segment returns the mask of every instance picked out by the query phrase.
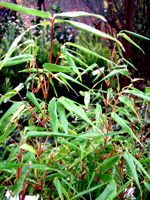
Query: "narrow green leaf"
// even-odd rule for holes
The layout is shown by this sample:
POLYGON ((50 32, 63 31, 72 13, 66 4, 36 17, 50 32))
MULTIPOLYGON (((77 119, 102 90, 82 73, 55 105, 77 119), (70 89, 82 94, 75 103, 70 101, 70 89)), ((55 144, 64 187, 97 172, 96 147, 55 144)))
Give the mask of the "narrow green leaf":
POLYGON ((71 188, 74 192, 78 194, 78 191, 73 187, 72 186, 69 182, 62 178, 63 182, 71 188))
POLYGON ((129 94, 131 94, 138 97, 142 99, 144 99, 148 101, 150 101, 150 96, 149 95, 144 93, 141 91, 136 89, 135 91, 133 87, 133 90, 125 90, 122 92, 129 94))
POLYGON ((90 89, 83 84, 78 81, 70 76, 61 72, 57 74, 60 76, 58 77, 62 77, 71 81, 77 84, 82 86, 87 89, 90 90, 90 89))
POLYGON ((119 32, 122 32, 120 33, 124 32, 128 33, 134 36, 142 39, 149 40, 150 42, 150 38, 148 38, 139 34, 126 30, 123 30, 119 32))
POLYGON ((104 60, 109 63, 114 63, 110 61, 112 60, 109 60, 102 56, 84 47, 79 45, 79 44, 72 43, 70 42, 66 42, 65 45, 73 46, 84 51, 85 52, 86 52, 94 56, 99 57, 99 58, 104 60))
POLYGON ((145 187, 148 189, 149 193, 150 191, 150 183, 149 183, 145 181, 144 182, 145 187))
POLYGON ((147 177, 150 181, 150 174, 146 171, 142 165, 136 158, 131 155, 130 154, 130 158, 131 156, 137 166, 137 168, 143 172, 143 175, 144 173, 146 177, 147 175, 147 177))
POLYGON ((129 98, 123 95, 122 94, 119 98, 120 101, 126 105, 137 115, 137 113, 134 107, 134 103, 133 105, 134 102, 130 101, 134 99, 130 98, 129 100, 129 98))
POLYGON ((129 61, 124 58, 122 58, 123 61, 129 65, 136 70, 137 70, 134 66, 134 65, 129 62, 129 61))
POLYGON ((117 37, 120 36, 124 38, 129 42, 138 48, 144 53, 144 52, 140 47, 139 45, 138 45, 130 38, 124 33, 119 32, 121 33, 117 34, 117 37))
POLYGON ((28 91, 26 95, 26 96, 31 102, 32 103, 35 105, 38 110, 42 112, 39 104, 34 94, 33 93, 28 91))
POLYGON ((90 101, 90 93, 88 92, 84 92, 85 96, 84 97, 84 103, 87 108, 88 108, 90 101))
MULTIPOLYGON (((12 53, 15 51, 18 44, 21 40, 22 38, 26 33, 27 32, 30 30, 35 28, 40 25, 45 25, 50 23, 48 22, 44 22, 39 24, 31 26, 30 27, 29 29, 25 31, 21 34, 14 40, 7 53, 5 56, 5 57, 0 64, 0 71, 2 68, 10 57, 11 57, 12 53)), ((10 3, 6 3, 4 4, 8 4, 10 3)))
POLYGON ((71 142, 66 140, 62 140, 58 139, 58 141, 59 143, 64 145, 67 146, 67 147, 75 150, 76 149, 80 151, 84 151, 83 150, 75 145, 71 142))
POLYGON ((126 190, 131 183, 131 181, 126 182, 120 189, 119 187, 119 190, 115 196, 115 197, 119 197, 117 196, 124 191, 125 191, 125 188, 126 190))
POLYGON ((59 102, 57 102, 57 109, 61 123, 66 134, 68 134, 68 123, 65 111, 65 109, 64 105, 59 102))
POLYGON ((5 163, 7 162, 3 163, 5 162, 0 162, 0 170, 2 170, 3 172, 3 170, 15 168, 24 166, 24 164, 20 163, 5 163))
POLYGON ((138 142, 141 144, 137 137, 135 135, 132 130, 122 119, 123 118, 120 118, 117 114, 113 112, 112 115, 112 117, 117 123, 118 124, 131 136, 138 142))
POLYGON ((120 156, 113 156, 113 157, 106 159, 105 160, 105 161, 100 164, 98 168, 102 167, 101 170, 101 174, 103 174, 111 168, 120 158, 120 156))
POLYGON ((31 167, 32 169, 36 169, 44 171, 42 170, 48 170, 54 172, 60 172, 58 173, 63 174, 61 171, 54 168, 49 167, 43 164, 32 164, 31 167))
POLYGON ((57 115, 57 112, 56 107, 57 109, 56 105, 56 101, 54 97, 49 103, 48 106, 49 116, 52 129, 53 132, 58 132, 57 115))
POLYGON ((2 122, 15 113, 21 105, 19 102, 17 102, 13 104, 5 113, 0 120, 0 124, 1 126, 2 122))
POLYGON ((115 183, 114 182, 111 182, 111 184, 110 182, 102 193, 103 194, 99 194, 101 195, 95 199, 98 200, 113 200, 117 192, 117 188, 115 183))
POLYGON ((58 13, 54 14, 54 17, 70 17, 68 18, 75 17, 84 17, 89 16, 99 18, 104 21, 107 22, 107 20, 101 15, 94 14, 82 11, 76 11, 74 12, 68 12, 58 13))
POLYGON ((133 161, 133 159, 130 153, 126 152, 123 154, 125 160, 126 160, 128 166, 132 175, 132 176, 134 179, 136 183, 140 190, 141 196, 142 194, 141 187, 139 181, 136 169, 135 165, 133 161))
MULTIPOLYGON (((3 66, 4 67, 12 66, 20 64, 25 62, 32 61, 33 61, 33 56, 30 54, 21 54, 23 55, 16 56, 8 59, 3 66)), ((0 65, 1 65, 3 61, 0 61, 0 65)))
POLYGON ((63 104, 66 109, 76 114, 89 124, 93 126, 94 126, 94 125, 90 119, 88 118, 83 109, 80 109, 82 108, 76 105, 75 104, 73 101, 64 97, 63 98, 59 98, 58 101, 63 104))
POLYGON ((44 69, 49 72, 61 72, 66 73, 75 72, 71 69, 69 68, 71 67, 61 66, 49 63, 45 63, 44 65, 44 69))
POLYGON ((73 21, 69 20, 64 20, 56 19, 55 22, 58 23, 64 23, 64 22, 78 29, 86 32, 91 33, 100 37, 101 37, 112 40, 116 42, 120 45, 122 49, 124 49, 123 46, 120 41, 119 41, 113 37, 101 31, 94 28, 83 23, 73 21))
POLYGON ((73 60, 67 50, 65 46, 63 46, 65 45, 61 46, 61 52, 63 53, 67 60, 69 65, 71 66, 74 72, 78 74, 78 75, 81 80, 81 76, 80 73, 73 60))
POLYGON ((0 6, 1 5, 9 9, 19 12, 35 16, 45 18, 51 18, 51 16, 50 12, 39 11, 39 10, 28 8, 20 6, 15 4, 3 2, 0 2, 0 6))
POLYGON ((114 70, 107 75, 102 79, 101 80, 100 82, 102 82, 102 81, 115 75, 121 74, 127 76, 128 78, 128 70, 126 69, 117 69, 119 70, 114 70))
POLYGON ((29 168, 29 165, 27 166, 28 165, 24 166, 23 167, 21 170, 21 176, 17 184, 16 195, 17 196, 18 196, 21 190, 24 183, 27 172, 29 168))
POLYGON ((63 195, 61 189, 61 184, 59 180, 60 179, 55 178, 53 182, 55 186, 58 193, 60 199, 63 200, 64 200, 63 195))
POLYGON ((35 149, 31 146, 27 144, 23 144, 23 146, 22 144, 20 148, 31 152, 35 154, 36 154, 36 153, 35 149))
POLYGON ((61 183, 61 188, 62 192, 66 198, 66 200, 70 200, 70 199, 69 195, 67 191, 63 186, 61 183))
POLYGON ((75 199, 79 197, 83 197, 82 196, 91 192, 101 187, 105 184, 107 183, 103 183, 98 185, 83 191, 79 193, 72 198, 71 199, 71 200, 75 199))
MULTIPOLYGON (((17 126, 16 124, 12 124, 12 125, 8 127, 8 129, 4 132, 6 133, 3 133, 0 137, 0 143, 4 141, 14 130, 17 126)), ((6 126, 5 127, 6 129, 6 126)))

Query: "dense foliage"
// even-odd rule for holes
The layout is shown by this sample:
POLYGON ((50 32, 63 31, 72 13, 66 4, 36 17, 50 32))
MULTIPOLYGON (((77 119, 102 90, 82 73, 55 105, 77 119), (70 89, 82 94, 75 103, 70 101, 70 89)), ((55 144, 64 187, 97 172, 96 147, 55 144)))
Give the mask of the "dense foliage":
MULTIPOLYGON (((134 88, 134 84, 138 79, 132 77, 128 71, 127 64, 133 67, 122 55, 124 48, 118 38, 123 37, 129 41, 139 49, 143 50, 127 36, 125 31, 121 31, 114 37, 93 28, 85 24, 67 19, 74 17, 83 17, 90 16, 99 18, 105 22, 105 18, 99 15, 90 14, 85 12, 78 12, 56 13, 52 15, 49 13, 17 6, 12 4, 0 2, 0 4, 14 10, 44 18, 48 20, 32 26, 27 30, 23 31, 17 36, 0 62, 0 70, 11 68, 19 64, 26 67, 18 72, 18 76, 25 73, 27 76, 26 80, 16 88, 1 94, 0 104, 10 102, 11 106, 3 115, 0 120, 0 150, 1 155, 0 162, 0 197, 5 198, 6 190, 10 190, 12 196, 18 196, 23 200, 26 195, 39 195, 39 199, 94 199, 130 199, 132 195, 138 199, 147 199, 150 194, 150 173, 149 164, 150 158, 149 147, 150 143, 149 138, 149 113, 150 89, 147 87, 144 92, 134 88), (80 34, 78 38, 79 43, 66 42, 60 47, 60 51, 57 53, 60 43, 56 49, 53 39, 55 35, 55 24, 60 24, 65 23, 71 26, 87 33, 85 38, 80 34), (49 57, 47 61, 44 57, 45 53, 40 59, 42 52, 40 48, 45 49, 47 45, 42 47, 39 45, 48 42, 47 32, 42 32, 40 38, 43 42, 39 42, 33 31, 38 27, 44 27, 45 31, 47 26, 51 26, 49 46, 49 57), (130 81, 130 85, 120 90, 119 78, 120 74, 128 77, 130 81), (69 98, 70 91, 82 96, 82 103, 69 98), (93 76, 94 77, 92 81, 93 85, 89 87, 88 80, 84 81, 85 76, 93 76), (108 47, 108 41, 113 41, 113 47, 111 51, 108 47), (103 44, 104 49, 94 51, 93 47, 98 47, 103 44), (68 92, 67 96, 63 93, 62 84, 66 87, 68 92), (90 45, 82 43, 87 36, 90 45), (25 90, 24 97, 20 94, 23 88, 25 90), (80 85, 80 93, 74 90, 80 85), (14 54, 19 48, 19 55, 14 54), (89 61, 87 55, 93 56, 89 61), (27 39, 27 32, 31 36, 27 39), (58 94, 61 89, 61 96, 58 94), (26 40, 22 41, 25 36, 26 40), (56 88, 56 84, 60 86, 56 88), (130 194, 131 189, 133 194, 130 194)), ((149 39, 134 33, 130 33, 137 37, 148 40, 149 39)))

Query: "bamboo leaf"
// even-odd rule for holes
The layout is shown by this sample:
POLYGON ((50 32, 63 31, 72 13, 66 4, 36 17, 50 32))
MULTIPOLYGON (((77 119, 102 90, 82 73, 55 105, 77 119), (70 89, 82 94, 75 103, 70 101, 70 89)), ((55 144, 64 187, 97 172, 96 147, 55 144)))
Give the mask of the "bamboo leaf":
POLYGON ((95 199, 97 200, 113 200, 117 192, 117 188, 115 183, 114 182, 110 182, 112 183, 109 183, 105 189, 102 193, 103 194, 98 195, 100 196, 95 199))
POLYGON ((87 89, 90 90, 90 89, 83 84, 78 81, 70 76, 61 72, 59 73, 58 74, 61 79, 62 77, 71 81, 77 84, 82 86, 87 89))
POLYGON ((86 194, 88 194, 93 191, 101 187, 105 184, 107 183, 103 183, 98 185, 83 191, 79 193, 72 198, 71 199, 71 200, 75 199, 79 197, 81 197, 86 194))
POLYGON ((150 174, 147 172, 139 161, 131 155, 130 154, 130 158, 131 156, 137 166, 137 168, 143 172, 143 175, 144 173, 146 177, 147 175, 147 177, 150 181, 150 174))
POLYGON ((45 63, 44 65, 44 69, 49 72, 61 72, 66 73, 75 72, 71 69, 69 68, 71 67, 61 66, 49 63, 45 63))
POLYGON ((32 103, 35 105, 38 110, 42 112, 39 104, 34 94, 33 93, 28 91, 26 96, 31 102, 32 103))
MULTIPOLYGON (((50 23, 48 22, 42 22, 42 23, 32 26, 27 30, 25 31, 21 34, 14 40, 7 53, 5 56, 5 57, 0 64, 0 71, 2 68, 11 56, 14 51, 15 51, 18 44, 21 40, 22 38, 26 33, 27 32, 30 30, 35 28, 40 25, 46 25, 50 23)), ((5 3, 8 4, 10 3, 5 3)))
POLYGON ((60 98, 59 97, 58 101, 63 104, 65 108, 71 112, 75 113, 76 114, 89 124, 93 126, 95 125, 92 123, 92 122, 87 116, 83 110, 84 109, 80 109, 82 108, 76 105, 75 104, 73 101, 68 99, 64 97, 60 98))
POLYGON ((9 163, 5 162, 4 164, 4 162, 0 162, 0 170, 4 170, 9 169, 16 168, 24 166, 24 164, 20 163, 9 163))
POLYGON ((123 30, 119 32, 122 32, 120 33, 124 32, 128 33, 134 36, 142 39, 149 40, 150 42, 150 38, 148 38, 139 34, 126 30, 123 30))
MULTIPOLYGON (((7 67, 20 64, 25 62, 32 61, 33 61, 33 56, 30 54, 21 54, 23 55, 16 56, 8 59, 3 66, 3 67, 7 67)), ((2 62, 4 61, 0 61, 0 65, 2 65, 2 62)))
POLYGON ((132 101, 131 102, 131 97, 130 99, 127 97, 123 95, 122 94, 119 98, 120 101, 126 105, 137 115, 137 113, 134 107, 134 105, 132 101))
POLYGON ((1 5, 9 9, 19 12, 35 16, 45 18, 51 18, 51 16, 50 12, 39 11, 39 10, 28 8, 20 6, 15 4, 3 2, 0 2, 0 6, 1 5))
POLYGON ((27 166, 28 165, 24 166, 23 167, 21 170, 21 176, 17 184, 16 195, 17 196, 18 196, 24 183, 27 172, 29 168, 29 165, 27 166))
POLYGON ((19 108, 21 104, 18 102, 17 102, 13 104, 5 113, 0 120, 0 126, 2 123, 3 122, 9 117, 13 114, 15 113, 13 112, 16 112, 18 108, 19 108))
POLYGON ((31 146, 27 144, 23 144, 23 146, 22 144, 20 148, 31 152, 35 154, 36 154, 36 153, 35 149, 31 146))
POLYGON ((137 137, 135 135, 132 130, 122 119, 123 118, 120 118, 117 114, 113 112, 112 115, 112 117, 117 123, 118 124, 131 136, 138 142, 141 144, 137 137))
POLYGON ((114 70, 107 75, 102 79, 99 81, 102 82, 104 80, 109 78, 115 75, 121 74, 127 76, 128 78, 128 70, 126 69, 117 69, 119 70, 114 70))
POLYGON ((64 23, 64 22, 78 29, 86 32, 91 33, 100 37, 101 37, 112 40, 116 42, 120 45, 123 50, 124 50, 123 46, 120 41, 119 41, 115 38, 101 31, 94 28, 83 23, 73 21, 69 20, 65 20, 57 19, 54 21, 57 23, 64 23))
POLYGON ((75 12, 68 12, 58 13, 54 14, 54 17, 70 17, 68 18, 75 17, 84 17, 89 16, 98 18, 106 22, 108 21, 101 15, 94 14, 82 11, 77 11, 75 12))
POLYGON ((105 161, 100 164, 98 168, 102 167, 101 172, 101 174, 103 174, 111 168, 120 158, 120 156, 113 156, 113 157, 106 159, 105 160, 105 161))
POLYGON ((57 117, 56 102, 55 98, 54 98, 49 102, 48 106, 49 116, 52 129, 52 131, 57 133, 58 132, 57 117))
POLYGON ((139 45, 138 45, 130 38, 124 33, 119 32, 121 33, 117 34, 117 38, 118 37, 120 36, 124 38, 129 42, 138 48, 144 53, 144 52, 140 47, 139 45))
POLYGON ((60 182, 56 177, 53 182, 55 186, 58 193, 60 199, 63 200, 64 200, 63 195, 61 189, 61 183, 60 182))
POLYGON ((74 72, 78 74, 78 75, 81 80, 81 76, 80 73, 73 60, 67 50, 65 46, 63 46, 65 45, 61 46, 61 51, 66 58, 68 62, 68 63, 72 68, 74 72))
POLYGON ((133 159, 130 153, 126 152, 123 154, 125 160, 126 160, 128 166, 132 175, 132 176, 134 179, 136 183, 140 190, 141 196, 142 196, 141 186, 140 185, 137 173, 135 165, 133 161, 133 159))
POLYGON ((57 102, 57 108, 60 120, 64 130, 67 135, 68 133, 68 123, 65 111, 65 109, 64 105, 59 102, 57 102))
MULTIPOLYGON (((122 92, 129 94, 131 94, 138 97, 142 99, 144 99, 148 101, 150 101, 150 96, 149 95, 144 93, 139 90, 136 89, 135 91, 133 87, 133 90, 125 90, 122 92)), ((131 89, 132 89, 132 88, 131 87, 131 89)))
POLYGON ((85 52, 86 52, 94 56, 99 57, 99 58, 104 60, 109 63, 113 63, 114 62, 110 62, 112 61, 105 58, 106 57, 101 56, 98 54, 84 47, 79 45, 79 44, 72 43, 70 42, 66 42, 65 45, 73 46, 84 51, 85 52))
POLYGON ((12 125, 8 127, 8 129, 4 132, 6 133, 3 133, 0 137, 0 143, 4 141, 14 130, 17 126, 16 124, 12 124, 12 125))

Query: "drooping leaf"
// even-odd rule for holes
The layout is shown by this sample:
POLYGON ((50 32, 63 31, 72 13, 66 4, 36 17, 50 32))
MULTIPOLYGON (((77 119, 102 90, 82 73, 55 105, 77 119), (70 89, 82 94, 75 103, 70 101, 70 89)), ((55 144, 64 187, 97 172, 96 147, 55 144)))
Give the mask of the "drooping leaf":
POLYGON ((59 102, 57 102, 57 108, 60 120, 62 125, 65 132, 66 133, 68 134, 68 123, 65 111, 65 109, 64 105, 59 102))
POLYGON ((135 135, 130 127, 124 122, 122 118, 118 116, 114 111, 112 114, 112 117, 117 123, 118 124, 132 137, 138 142, 141 144, 137 137, 135 135))
POLYGON ((84 47, 79 45, 79 44, 72 43, 70 42, 66 42, 65 45, 73 46, 85 52, 87 52, 87 53, 97 57, 104 60, 109 63, 114 63, 110 61, 112 60, 109 60, 102 56, 84 47))
POLYGON ((129 42, 138 48, 144 53, 144 52, 140 47, 139 45, 138 45, 130 38, 124 33, 119 32, 121 33, 117 34, 117 37, 120 36, 124 38, 129 42))
POLYGON ((52 129, 52 131, 57 133, 58 131, 57 116, 57 112, 56 101, 54 97, 49 103, 48 106, 49 116, 52 129))
POLYGON ((123 95, 122 94, 119 98, 120 101, 126 105, 136 114, 137 114, 136 110, 135 109, 132 101, 130 100, 132 100, 130 97, 130 99, 127 97, 123 95))
POLYGON ((107 75, 102 79, 99 81, 101 82, 106 79, 111 77, 115 75, 121 74, 127 76, 128 78, 128 70, 126 69, 117 69, 119 70, 114 70, 107 75))
POLYGON ((35 97, 34 93, 28 91, 26 97, 30 100, 33 105, 35 105, 38 110, 42 112, 39 104, 36 97, 35 97))
POLYGON ((65 46, 63 46, 65 45, 61 46, 61 51, 64 55, 68 62, 68 63, 72 68, 74 72, 78 74, 78 75, 81 80, 81 76, 79 71, 73 60, 67 50, 65 46))
POLYGON ((23 166, 23 168, 21 170, 21 176, 17 184, 16 195, 17 196, 18 196, 21 190, 24 183, 27 172, 29 169, 29 165, 27 165, 23 166))
MULTIPOLYGON (((47 25, 50 23, 48 22, 43 22, 41 23, 36 25, 30 26, 30 28, 19 35, 13 42, 5 56, 5 58, 1 61, 0 66, 0 71, 2 69, 5 64, 11 56, 14 51, 15 51, 18 44, 21 40, 22 38, 26 33, 27 32, 30 30, 34 29, 35 28, 40 25, 47 25)), ((10 4, 8 3, 2 3, 5 4, 10 4)), ((1 2, 0 4, 2 4, 1 2)))
POLYGON ((77 11, 75 12, 68 12, 58 13, 54 14, 54 17, 70 17, 68 18, 74 17, 72 18, 77 17, 83 17, 90 16, 98 18, 106 22, 107 20, 101 15, 99 15, 95 14, 82 11, 77 11))
MULTIPOLYGON (((33 61, 33 56, 30 54, 23 54, 21 55, 9 58, 5 63, 3 66, 3 67, 7 67, 17 65, 25 62, 32 61, 33 61)), ((0 61, 0 65, 1 65, 3 61, 0 61)))
POLYGON ((78 22, 69 20, 65 20, 57 19, 54 21, 57 23, 66 23, 78 29, 86 32, 91 33, 100 37, 101 37, 112 40, 116 42, 120 45, 123 50, 124 50, 123 46, 120 41, 119 41, 115 38, 101 31, 94 28, 83 23, 78 22))
POLYGON ((105 189, 102 193, 103 194, 98 195, 100 196, 95 199, 97 200, 113 200, 117 192, 117 188, 115 183, 114 182, 110 182, 112 183, 109 183, 105 189))
POLYGON ((128 33, 134 36, 142 39, 149 40, 150 42, 150 38, 146 37, 136 33, 126 30, 123 30, 119 32, 122 32, 120 33, 124 32, 128 33))
POLYGON ((5 113, 0 120, 0 124, 9 117, 14 114, 14 111, 15 113, 18 108, 19 108, 21 104, 18 102, 17 102, 13 104, 5 113))
MULTIPOLYGON (((0 137, 0 144, 2 142, 13 132, 17 125, 16 124, 12 124, 12 125, 8 127, 8 128, 0 137)), ((5 128, 6 128, 6 127, 5 126, 5 128)))
POLYGON ((95 125, 92 123, 92 122, 87 116, 83 110, 83 109, 80 108, 82 107, 77 106, 73 101, 64 97, 63 98, 59 98, 58 101, 63 104, 66 109, 76 114, 89 124, 93 126, 95 125))
POLYGON ((144 99, 148 101, 150 101, 150 96, 146 94, 141 91, 136 89, 136 91, 133 87, 133 90, 125 90, 122 92, 129 94, 131 94, 138 97, 142 99, 144 99))
POLYGON ((61 66, 49 63, 45 63, 44 65, 44 69, 49 72, 58 72, 69 73, 74 71, 69 67, 63 66, 61 66))
POLYGON ((141 187, 139 181, 136 168, 134 163, 133 160, 133 159, 130 153, 126 152, 123 154, 125 160, 126 160, 128 166, 132 175, 132 176, 134 179, 136 183, 140 190, 142 196, 142 194, 141 187))
POLYGON ((98 185, 83 191, 79 193, 72 198, 71 199, 71 200, 81 197, 86 194, 88 194, 93 191, 103 186, 105 183, 100 184, 98 185))
POLYGON ((23 146, 22 144, 20 148, 31 152, 35 154, 36 154, 36 152, 34 148, 30 145, 26 144, 23 144, 23 146))
POLYGON ((15 4, 3 2, 0 2, 0 6, 1 5, 9 9, 19 12, 35 16, 45 18, 51 18, 51 16, 50 12, 39 11, 39 10, 28 8, 20 6, 15 4))
POLYGON ((58 72, 58 76, 61 77, 62 77, 75 83, 82 86, 87 89, 90 90, 89 88, 75 79, 68 75, 60 72, 59 74, 58 72))
POLYGON ((63 195, 61 189, 61 184, 58 178, 55 178, 53 182, 58 193, 60 199, 63 200, 64 200, 63 195))

